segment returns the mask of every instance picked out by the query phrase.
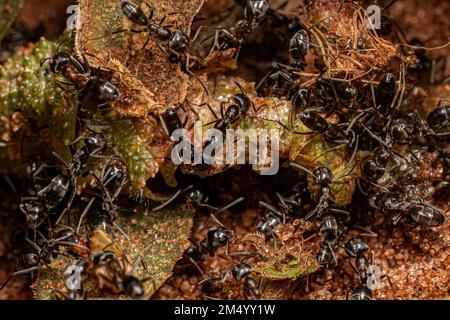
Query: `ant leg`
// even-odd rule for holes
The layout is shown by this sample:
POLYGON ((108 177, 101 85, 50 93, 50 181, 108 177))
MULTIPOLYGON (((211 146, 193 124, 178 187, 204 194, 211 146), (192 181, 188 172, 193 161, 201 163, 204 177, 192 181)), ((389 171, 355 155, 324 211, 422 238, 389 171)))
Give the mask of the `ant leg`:
MULTIPOLYGON (((151 36, 151 32, 150 34, 149 32, 146 40, 144 44, 141 49, 141 50, 145 49, 145 48, 148 44, 150 40, 151 36)), ((156 43, 160 50, 164 52, 165 53, 167 52, 163 49, 162 45, 158 42, 160 41, 156 41, 156 43)))
POLYGON ((443 102, 445 101, 446 102, 450 102, 450 99, 446 99, 442 98, 441 100, 440 98, 438 104, 436 108, 440 108, 441 107, 443 102))
POLYGON ((86 56, 89 56, 95 59, 101 64, 104 66, 106 67, 104 68, 108 70, 109 71, 113 71, 106 66, 105 65, 105 63, 109 62, 110 56, 110 54, 109 53, 105 61, 100 60, 97 56, 91 53, 85 52, 82 53, 86 56))
POLYGON ((76 231, 77 234, 79 234, 79 229, 80 231, 82 221, 86 214, 87 214, 95 199, 93 196, 88 204, 82 213, 80 217, 76 231))
POLYGON ((71 82, 62 80, 57 79, 59 80, 56 80, 57 84, 72 86, 75 86, 75 84, 71 82))
POLYGON ((226 118, 225 117, 225 114, 224 109, 225 101, 222 101, 220 104, 220 111, 222 119, 226 118))
POLYGON ((0 288, 0 291, 4 289, 9 282, 13 277, 27 274, 35 271, 39 269, 40 267, 38 266, 34 266, 36 267, 33 267, 15 272, 11 274, 8 278, 2 285, 0 288))
POLYGON ((83 245, 76 243, 68 241, 59 241, 55 243, 62 246, 72 247, 76 247, 85 250, 87 252, 91 251, 90 250, 89 248, 83 245))
POLYGON ((371 237, 375 238, 378 237, 378 234, 375 232, 365 227, 358 225, 354 225, 354 228, 364 231, 365 231, 365 233, 361 233, 360 236, 371 237))
MULTIPOLYGON (((137 29, 127 29, 117 30, 115 31, 110 33, 110 35, 115 35, 117 34, 129 32, 130 33, 141 33, 147 31, 147 28, 139 30, 137 29)), ((95 38, 94 40, 96 40, 95 38)))
POLYGON ((83 52, 81 52, 82 57, 83 59, 83 63, 78 59, 73 56, 70 56, 69 58, 71 62, 80 73, 90 73, 91 71, 89 67, 89 65, 85 65, 86 57, 85 57, 83 52))
POLYGON ((42 67, 45 62, 53 59, 51 58, 44 58, 40 60, 40 67, 42 67))
POLYGON ((112 223, 115 228, 129 241, 131 241, 131 239, 127 233, 115 222, 112 223))
POLYGON ((283 218, 283 213, 282 213, 273 206, 263 201, 259 201, 259 205, 279 216, 281 218, 283 218))
POLYGON ((162 26, 162 25, 169 16, 175 15, 179 14, 182 15, 185 13, 181 11, 175 11, 167 14, 160 20, 159 25, 162 26))
POLYGON ((229 209, 239 203, 243 201, 244 199, 245 201, 245 197, 239 197, 239 198, 235 200, 218 210, 218 212, 221 212, 229 209))
POLYGON ((389 148, 389 147, 381 138, 376 135, 368 128, 363 124, 361 124, 361 125, 366 132, 367 130, 367 132, 372 138, 376 140, 381 144, 387 148, 389 148))
POLYGON ((352 174, 353 171, 356 166, 358 165, 359 161, 359 159, 353 166, 350 170, 347 171, 347 173, 334 179, 333 184, 338 184, 336 185, 345 184, 345 182, 340 182, 337 180, 340 180, 346 177, 354 176, 354 177, 358 176, 356 174, 352 174))
POLYGON ((335 263, 335 266, 338 266, 338 262, 334 251, 330 243, 329 242, 327 243, 330 251, 332 255, 333 259, 335 263))
POLYGON ((354 159, 355 159, 356 153, 358 149, 359 141, 359 136, 357 136, 356 139, 355 147, 354 148, 351 156, 344 169, 347 169, 350 164, 353 163, 354 159))
POLYGON ((178 198, 181 193, 188 191, 188 190, 193 188, 193 185, 191 185, 186 188, 181 190, 181 189, 176 192, 176 193, 163 203, 160 205, 152 209, 152 211, 158 211, 164 208, 178 198))
POLYGON ((171 136, 168 127, 167 129, 167 125, 164 119, 162 114, 158 116, 161 126, 165 134, 169 137, 171 136))
POLYGON ((223 228, 225 228, 225 227, 216 216, 212 213, 211 213, 208 218, 205 222, 205 224, 206 224, 209 218, 213 219, 216 224, 223 228))
MULTIPOLYGON (((316 214, 318 211, 317 206, 316 208, 308 213, 304 218, 305 222, 307 220, 316 214)), ((299 224, 298 228, 300 226, 299 224)))
MULTIPOLYGON (((71 179, 70 185, 71 183, 72 185, 73 190, 69 198, 67 206, 64 209, 56 221, 55 224, 59 224, 66 213, 70 210, 71 206, 76 194, 76 181, 75 179, 71 179)), ((70 216, 69 217, 70 219, 70 216)))
POLYGON ((145 28, 140 30, 134 29, 123 29, 114 31, 110 33, 106 33, 105 35, 91 39, 89 40, 98 40, 103 38, 107 36, 111 36, 123 33, 141 33, 149 30, 147 29, 149 28, 145 28))
POLYGON ((213 109, 209 103, 203 103, 199 105, 196 106, 200 107, 207 106, 209 110, 216 120, 219 120, 219 118, 216 113, 213 109))
POLYGON ((347 211, 334 208, 330 208, 329 211, 332 212, 340 214, 347 216, 350 216, 350 212, 347 211))
POLYGON ((57 153, 54 151, 52 151, 52 155, 66 168, 70 167, 69 166, 67 162, 57 153))
POLYGON ((395 225, 399 222, 402 217, 404 212, 402 211, 400 212, 394 216, 393 221, 393 225, 395 225))
POLYGON ((393 286, 392 282, 389 276, 385 274, 382 277, 381 275, 381 280, 385 279, 385 278, 387 279, 390 286, 392 290, 394 297, 394 299, 396 299, 396 295, 395 290, 393 286))
POLYGON ((194 265, 201 274, 205 274, 209 275, 209 273, 205 272, 195 260, 191 257, 189 257, 190 262, 194 265))
POLYGON ((200 26, 199 26, 195 33, 193 38, 189 41, 192 43, 196 40, 200 33, 203 29, 216 29, 215 27, 205 26, 207 25, 202 25, 200 26))
POLYGON ((44 169, 49 167, 46 163, 42 163, 38 168, 32 175, 32 179, 34 180, 38 178, 38 176, 44 169))
POLYGON ((341 144, 335 147, 331 147, 333 148, 328 149, 317 156, 311 161, 313 162, 318 159, 322 156, 327 153, 332 152, 343 147, 344 145, 345 144, 341 144))
POLYGON ((150 20, 153 18, 153 9, 149 3, 145 0, 141 1, 148 7, 150 11, 148 16, 147 19, 150 20))
POLYGON ((297 170, 305 171, 307 173, 311 174, 316 181, 317 179, 317 178, 313 172, 306 168, 296 163, 292 162, 288 165, 297 170))
POLYGON ((18 276, 27 274, 40 269, 40 267, 39 266, 36 266, 26 269, 18 271, 13 273, 12 276, 18 276))
POLYGON ((263 118, 255 116, 249 116, 249 118, 272 122, 276 123, 281 126, 285 130, 294 134, 307 135, 311 135, 318 134, 318 132, 311 131, 309 132, 304 132, 294 131, 280 121, 271 119, 263 118))
POLYGON ((206 93, 209 97, 210 95, 210 93, 206 86, 203 82, 196 74, 189 70, 189 65, 190 57, 188 53, 186 56, 186 61, 185 72, 192 76, 195 79, 199 82, 203 89, 206 93))

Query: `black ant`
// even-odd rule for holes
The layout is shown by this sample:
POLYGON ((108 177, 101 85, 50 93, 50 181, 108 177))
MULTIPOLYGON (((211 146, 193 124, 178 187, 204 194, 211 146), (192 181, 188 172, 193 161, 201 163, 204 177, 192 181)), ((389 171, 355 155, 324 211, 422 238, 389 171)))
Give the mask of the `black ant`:
POLYGON ((57 159, 68 171, 68 177, 63 175, 59 175, 52 179, 50 184, 38 192, 38 196, 43 196, 55 206, 63 200, 71 189, 66 207, 60 215, 56 222, 57 225, 64 216, 66 212, 70 209, 76 193, 77 180, 81 173, 81 169, 85 167, 89 158, 99 156, 105 152, 106 148, 106 141, 104 135, 97 133, 93 133, 84 139, 84 145, 76 150, 73 154, 71 162, 67 163, 60 155, 55 152, 52 153, 57 159))
POLYGON ((235 82, 236 86, 240 89, 241 92, 232 96, 231 99, 234 102, 228 106, 224 113, 223 107, 226 102, 222 102, 220 106, 221 118, 219 118, 215 112, 209 104, 205 104, 216 119, 214 126, 214 128, 224 132, 230 125, 238 120, 242 117, 246 115, 251 106, 256 113, 258 111, 253 103, 248 96, 244 88, 237 82, 235 82))
POLYGON ((30 198, 24 197, 19 207, 21 211, 26 216, 27 225, 34 229, 38 228, 44 221, 47 217, 47 213, 45 208, 41 202, 34 197, 30 198))
POLYGON ((289 52, 294 60, 294 63, 293 67, 298 70, 304 69, 305 63, 305 58, 308 53, 309 49, 309 36, 307 30, 299 30, 291 39, 289 47, 289 52))
POLYGON ((418 200, 407 200, 402 198, 399 194, 391 192, 381 193, 370 198, 369 203, 372 207, 386 211, 399 211, 393 218, 393 224, 396 225, 401 219, 404 214, 407 214, 414 221, 418 224, 429 227, 435 227, 443 224, 446 219, 442 211, 430 205, 418 200))
POLYGON ((361 171, 363 176, 365 180, 375 181, 381 178, 385 174, 386 170, 385 168, 389 159, 390 154, 389 150, 385 148, 380 146, 375 149, 371 157, 364 161, 361 167, 361 171))
POLYGON ((250 33, 258 27, 260 23, 265 17, 270 8, 271 0, 259 0, 255 1, 251 0, 244 1, 236 1, 244 6, 244 13, 245 23, 248 30, 247 32, 250 33))
MULTIPOLYGON (((355 267, 351 262, 351 266, 358 275, 358 284, 351 292, 351 300, 372 300, 372 295, 371 284, 375 281, 374 277, 379 276, 375 272, 373 265, 373 250, 372 252, 371 261, 366 257, 365 253, 368 251, 369 247, 366 241, 358 237, 356 238, 352 238, 347 241, 345 245, 345 250, 348 256, 355 259, 355 267)), ((384 275, 379 278, 380 282, 383 278, 387 278, 391 287, 392 285, 390 278, 386 275, 384 275)), ((347 300, 348 298, 348 292, 347 294, 347 300)))
MULTIPOLYGON (((197 261, 206 261, 209 256, 215 256, 217 249, 221 247, 226 247, 226 256, 233 255, 229 253, 229 247, 228 247, 230 239, 234 236, 234 232, 226 228, 216 217, 212 212, 206 221, 212 218, 219 227, 213 227, 208 230, 205 238, 198 244, 192 243, 192 245, 185 251, 184 256, 186 258, 202 273, 204 273, 202 269, 198 264, 197 261)), ((221 212, 226 210, 245 199, 241 197, 222 208, 218 210, 217 208, 209 206, 210 207, 218 212, 221 212)))
POLYGON ((123 1, 121 7, 122 12, 125 17, 133 23, 144 28, 139 30, 135 29, 130 29, 118 30, 111 33, 112 35, 126 32, 137 33, 148 32, 148 36, 144 45, 143 48, 145 48, 153 35, 156 45, 166 54, 169 50, 169 62, 176 63, 180 62, 180 56, 186 55, 188 50, 190 41, 188 36, 182 31, 178 29, 171 31, 168 27, 163 25, 168 16, 176 14, 176 12, 170 13, 162 18, 159 23, 153 22, 153 16, 154 12, 152 7, 145 1, 143 2, 149 7, 150 11, 148 15, 145 14, 141 7, 131 2, 123 1))
MULTIPOLYGON (((170 138, 175 130, 185 128, 189 118, 188 114, 191 110, 199 119, 199 116, 191 107, 189 111, 184 108, 183 104, 179 104, 179 107, 183 110, 184 114, 184 118, 182 121, 179 115, 176 107, 169 107, 165 109, 163 114, 160 117, 160 121, 164 131, 170 138)), ((190 102, 187 102, 189 106, 190 102)), ((192 128, 193 124, 192 126, 187 129, 192 128)))
POLYGON ((416 128, 414 123, 414 119, 411 117, 397 117, 390 123, 389 127, 388 138, 392 140, 392 144, 393 143, 400 145, 406 145, 410 144, 416 133, 416 128))
POLYGON ((292 73, 298 69, 291 66, 281 63, 276 62, 272 62, 269 70, 266 74, 258 83, 255 87, 255 89, 259 96, 275 96, 280 97, 288 95, 292 90, 296 83, 297 77, 292 73))
POLYGON ((112 164, 106 164, 103 166, 100 178, 93 174, 93 176, 97 181, 101 188, 101 197, 96 195, 97 196, 92 197, 80 216, 78 223, 77 232, 79 232, 83 218, 85 217, 96 200, 97 200, 95 207, 96 211, 95 217, 93 218, 95 227, 100 227, 110 233, 114 225, 122 234, 126 235, 123 231, 114 221, 117 216, 117 207, 114 203, 127 181, 126 178, 126 172, 123 163, 114 163, 112 164))
POLYGON ((209 92, 205 85, 194 73, 190 71, 190 55, 188 51, 191 42, 194 42, 198 34, 191 41, 185 33, 179 29, 172 31, 166 26, 163 25, 168 16, 176 14, 183 14, 180 12, 173 12, 166 15, 157 23, 153 21, 153 9, 145 0, 144 3, 149 7, 150 11, 147 17, 141 7, 131 2, 123 1, 121 7, 122 13, 133 23, 144 28, 139 30, 135 29, 130 29, 118 30, 111 33, 111 35, 128 32, 135 33, 139 33, 148 32, 148 37, 142 48, 146 47, 152 36, 154 37, 155 42, 161 51, 168 54, 168 62, 175 64, 182 62, 184 66, 183 71, 188 73, 196 79, 200 83, 207 94, 209 94, 209 92))
POLYGON ((344 226, 336 220, 335 216, 328 214, 322 218, 320 226, 320 232, 323 237, 319 250, 316 256, 317 261, 321 264, 327 265, 333 260, 337 266, 338 265, 334 250, 337 246, 337 242, 341 237, 345 230, 344 226))
POLYGON ((41 232, 37 231, 40 237, 37 241, 33 241, 26 237, 25 240, 31 247, 34 252, 30 252, 23 254, 20 265, 24 266, 25 269, 17 271, 11 274, 6 281, 0 288, 1 291, 14 276, 29 274, 39 270, 44 265, 48 267, 54 257, 62 253, 58 250, 60 245, 71 248, 79 248, 88 253, 89 248, 74 242, 68 241, 72 234, 68 234, 54 239, 47 239, 41 232))
MULTIPOLYGON (((229 241, 232 236, 233 232, 227 229, 221 224, 219 225, 221 226, 208 229, 207 235, 204 240, 203 240, 198 244, 193 243, 185 252, 184 255, 202 274, 203 272, 202 268, 198 265, 197 261, 206 261, 209 256, 214 256, 218 248, 228 246, 229 242, 229 241)), ((227 255, 228 253, 228 247, 227 248, 227 255)))
POLYGON ((203 29, 211 29, 216 30, 213 36, 209 36, 201 42, 204 42, 214 37, 208 56, 211 56, 215 49, 220 50, 226 50, 231 48, 235 48, 237 52, 236 53, 234 59, 237 60, 245 35, 255 31, 272 10, 270 8, 271 1, 269 0, 247 1, 249 0, 240 1, 238 0, 237 3, 244 7, 244 18, 236 22, 236 24, 227 29, 223 27, 212 27, 203 25, 198 28, 192 40, 196 39, 203 29))
POLYGON ((41 66, 48 60, 50 60, 50 71, 55 74, 62 74, 67 81, 63 81, 59 80, 58 83, 70 86, 74 86, 78 92, 80 92, 86 99, 89 94, 95 97, 98 101, 102 102, 98 106, 98 108, 111 102, 118 101, 121 96, 116 87, 108 81, 99 77, 106 71, 98 69, 96 71, 92 71, 85 53, 81 53, 83 60, 83 62, 71 55, 59 51, 65 40, 58 45, 56 53, 50 58, 43 59, 40 64, 41 66))
POLYGON ((112 164, 110 163, 105 164, 102 168, 102 171, 100 177, 100 182, 108 193, 112 195, 112 198, 115 198, 114 194, 115 195, 119 189, 119 193, 122 187, 126 183, 127 174, 125 165, 121 162, 113 162, 112 164))
POLYGON ((126 258, 123 254, 120 262, 118 258, 113 252, 105 251, 101 251, 93 254, 89 257, 89 262, 96 276, 103 280, 98 282, 102 284, 101 290, 105 286, 115 293, 124 293, 128 296, 134 299, 140 299, 144 297, 145 293, 143 282, 147 280, 142 281, 133 276, 132 272, 128 272, 126 266, 127 263, 126 258))
MULTIPOLYGON (((319 187, 318 199, 319 197, 318 204, 315 209, 308 213, 304 218, 306 220, 310 218, 316 214, 320 217, 326 211, 348 215, 349 213, 345 211, 329 207, 329 200, 332 200, 332 196, 330 188, 330 184, 335 184, 339 183, 334 179, 331 170, 324 166, 318 166, 312 171, 296 163, 290 163, 290 166, 295 169, 303 171, 312 175, 314 181, 319 187)), ((339 179, 343 178, 342 175, 339 179)))
POLYGON ((256 231, 263 233, 266 237, 270 237, 273 236, 273 231, 277 226, 282 224, 281 218, 277 216, 277 215, 270 211, 268 211, 262 218, 262 219, 259 223, 256 229, 256 231))
POLYGON ((203 207, 220 212, 220 211, 224 211, 244 200, 243 196, 239 198, 222 208, 220 209, 211 205, 207 204, 208 196, 198 188, 193 188, 195 186, 191 185, 183 189, 178 190, 177 192, 164 202, 160 205, 152 209, 152 211, 158 211, 164 208, 170 204, 177 199, 180 195, 185 194, 186 198, 190 205, 197 207, 203 207))
POLYGON ((345 247, 345 251, 350 257, 355 258, 356 267, 351 264, 353 269, 355 270, 358 275, 358 286, 354 288, 351 293, 351 300, 372 300, 372 294, 371 290, 367 285, 368 276, 369 262, 367 258, 364 254, 369 248, 366 242, 361 238, 352 238, 346 242, 345 247))
POLYGON ((225 288, 225 283, 232 277, 235 281, 243 283, 243 292, 246 298, 254 300, 261 298, 261 292, 259 286, 254 278, 249 275, 252 273, 252 269, 247 263, 241 262, 232 267, 231 271, 225 272, 222 276, 218 277, 205 279, 199 282, 197 285, 201 285, 202 292, 206 294, 216 294, 223 291, 225 288))
POLYGON ((303 193, 297 191, 287 196, 283 196, 277 192, 276 194, 278 202, 277 208, 268 203, 260 200, 259 205, 265 208, 266 212, 257 226, 256 231, 263 233, 268 238, 272 237, 274 229, 279 225, 284 224, 292 219, 292 215, 296 213, 302 209, 303 201, 303 193))
MULTIPOLYGON (((445 217, 441 211, 436 208, 430 206, 426 204, 415 204, 408 206, 406 210, 402 212, 408 215, 417 223, 424 226, 432 227, 436 227, 442 225, 445 221, 445 217)), ((398 214, 398 218, 394 219, 394 221, 398 221, 401 217, 402 214, 398 214)))

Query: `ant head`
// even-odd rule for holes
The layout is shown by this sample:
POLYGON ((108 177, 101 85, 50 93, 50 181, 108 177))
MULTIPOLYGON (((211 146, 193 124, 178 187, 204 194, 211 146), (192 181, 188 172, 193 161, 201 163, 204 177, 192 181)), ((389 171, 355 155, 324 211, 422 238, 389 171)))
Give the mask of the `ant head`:
POLYGON ((191 202, 195 205, 199 205, 200 204, 204 201, 205 196, 202 191, 198 189, 195 189, 188 192, 187 196, 190 202, 191 202))
POLYGON ((106 139, 104 135, 100 133, 93 133, 84 139, 84 142, 88 151, 91 155, 95 153, 99 154, 104 152, 106 148, 106 139))
POLYGON ((210 229, 207 234, 208 241, 211 247, 213 247, 213 248, 226 246, 228 243, 228 241, 231 236, 230 231, 222 227, 216 227, 210 229))
POLYGON ((409 143, 414 132, 414 125, 411 118, 399 118, 395 120, 394 119, 393 123, 390 128, 390 134, 393 139, 397 144, 404 145, 409 143))
POLYGON ((385 73, 380 81, 380 84, 378 85, 383 86, 392 87, 392 85, 395 85, 396 80, 395 76, 391 73, 385 73))
POLYGON ((342 84, 338 87, 338 91, 339 97, 343 99, 344 100, 350 100, 356 97, 357 93, 357 89, 351 84, 344 84, 346 83, 342 84))
POLYGON ((145 291, 142 283, 138 279, 133 276, 126 276, 124 280, 123 281, 123 286, 125 290, 126 295, 134 299, 138 298, 138 299, 143 297, 145 293, 145 291))
POLYGON ((40 260, 38 255, 33 253, 28 253, 23 256, 23 259, 26 265, 31 267, 39 264, 40 260))
POLYGON ((175 109, 171 107, 167 107, 169 108, 166 108, 164 112, 165 112, 165 116, 167 116, 178 115, 175 109))
POLYGON ((168 56, 168 59, 169 63, 174 64, 176 64, 180 62, 180 58, 179 55, 172 53, 168 56))
POLYGON ((385 169, 381 167, 378 167, 374 161, 370 159, 362 165, 362 172, 365 177, 370 180, 377 180, 383 176, 385 172, 385 169))
POLYGON ((315 182, 318 184, 329 184, 333 183, 333 179, 331 171, 326 167, 318 167, 313 171, 315 182))
POLYGON ((242 279, 243 279, 252 272, 252 269, 248 264, 244 263, 240 263, 238 264, 237 264, 233 267, 232 272, 233 277, 238 281, 239 281, 242 279))
POLYGON ((187 51, 188 47, 189 39, 185 33, 180 30, 176 30, 172 35, 168 45, 171 50, 177 53, 183 53, 187 51))
POLYGON ((345 250, 348 255, 354 258, 358 256, 361 253, 366 252, 369 248, 367 243, 364 239, 360 238, 351 238, 345 245, 345 250))
POLYGON ((70 63, 70 57, 67 53, 59 52, 58 51, 50 60, 50 69, 52 73, 56 74, 60 73, 63 68, 68 66, 70 63))
POLYGON ((379 147, 377 147, 374 151, 373 150, 375 163, 381 166, 385 166, 389 160, 390 154, 389 150, 381 146, 379 147))

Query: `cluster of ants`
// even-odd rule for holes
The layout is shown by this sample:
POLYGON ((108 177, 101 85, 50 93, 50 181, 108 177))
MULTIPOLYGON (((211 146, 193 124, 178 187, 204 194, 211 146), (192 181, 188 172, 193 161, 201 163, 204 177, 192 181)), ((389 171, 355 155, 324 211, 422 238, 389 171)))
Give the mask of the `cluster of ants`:
MULTIPOLYGON (((312 86, 300 88, 300 74, 306 67, 306 55, 317 45, 311 42, 309 31, 296 16, 292 17, 272 8, 270 0, 236 0, 236 5, 243 7, 243 17, 229 28, 200 26, 191 38, 180 30, 164 25, 166 17, 155 23, 152 9, 147 16, 141 6, 123 0, 121 7, 124 16, 139 29, 118 30, 110 34, 148 33, 146 44, 152 40, 167 55, 169 63, 181 63, 183 71, 191 73, 190 60, 192 45, 202 32, 214 30, 210 52, 236 48, 236 61, 245 39, 265 24, 285 26, 289 42, 290 63, 275 62, 255 88, 259 97, 275 97, 290 101, 291 107, 288 124, 278 123, 294 135, 318 135, 334 147, 329 152, 342 148, 348 149, 348 163, 360 168, 360 174, 356 179, 358 204, 340 208, 335 205, 332 186, 339 183, 329 168, 320 164, 311 168, 292 162, 287 166, 303 180, 309 174, 318 191, 313 193, 304 183, 301 188, 277 192, 274 203, 258 202, 264 213, 255 231, 263 233, 268 241, 276 237, 274 230, 280 225, 291 223, 294 219, 317 220, 320 246, 316 256, 317 262, 324 267, 339 264, 335 252, 340 248, 344 249, 357 276, 357 284, 351 291, 350 298, 358 300, 371 299, 370 279, 373 261, 366 256, 369 248, 364 236, 377 236, 368 229, 358 237, 347 237, 345 233, 359 215, 370 212, 394 213, 393 223, 397 224, 405 216, 418 226, 423 228, 441 226, 446 220, 445 213, 422 198, 417 181, 417 172, 404 172, 403 166, 419 166, 420 149, 438 153, 436 162, 444 168, 441 181, 435 185, 432 193, 448 189, 449 157, 445 147, 450 117, 450 105, 440 105, 429 113, 425 121, 416 113, 404 114, 400 108, 407 93, 392 72, 380 74, 376 85, 365 86, 339 78, 327 78, 325 67, 312 86), (309 132, 294 131, 294 123, 298 119, 309 132), (339 123, 331 123, 326 119, 337 114, 339 123), (361 151, 368 156, 355 158, 361 151)), ((56 164, 34 162, 27 167, 32 183, 19 205, 27 221, 27 231, 18 237, 28 247, 19 264, 20 270, 13 273, 10 277, 36 272, 59 255, 67 255, 78 259, 74 265, 81 274, 93 273, 106 288, 115 293, 123 293, 133 298, 142 298, 145 294, 143 280, 136 279, 127 259, 108 250, 92 253, 79 236, 83 220, 87 220, 90 233, 100 228, 109 233, 123 232, 116 222, 119 208, 116 202, 127 178, 125 166, 108 145, 107 136, 84 124, 102 107, 121 100, 121 95, 111 80, 110 72, 91 68, 85 52, 80 59, 71 54, 60 51, 61 44, 54 56, 48 59, 51 73, 63 75, 59 86, 73 88, 78 95, 78 116, 81 120, 80 137, 74 142, 70 163, 53 151, 56 164), (85 204, 75 228, 69 227, 75 202, 85 204), (77 197, 78 181, 89 176, 97 182, 77 197), (96 98, 96 108, 93 112, 84 106, 89 98, 96 98), (104 162, 99 177, 92 169, 92 163, 104 162)), ((220 222, 217 215, 245 200, 243 196, 220 208, 208 204, 208 195, 193 185, 180 190, 152 210, 158 211, 170 205, 181 196, 192 206, 207 209, 218 226, 210 228, 202 241, 193 244, 184 252, 184 259, 191 262, 201 274, 206 272, 198 264, 217 254, 219 248, 228 247, 234 233, 220 222)), ((260 299, 263 295, 261 283, 245 259, 254 259, 253 253, 239 252, 233 255, 247 256, 221 276, 204 279, 198 284, 205 295, 210 298, 223 292, 229 279, 242 284, 244 296, 249 299, 260 299)), ((214 128, 224 131, 247 115, 253 103, 241 86, 241 93, 234 95, 221 118, 217 117, 214 128)), ((168 107, 159 119, 168 136, 186 125, 174 107, 168 107)), ((417 51, 415 68, 407 72, 418 75, 433 65, 425 52, 417 51)), ((67 293, 61 293, 66 299, 79 299, 87 297, 82 287, 74 287, 66 282, 67 293)), ((383 29, 376 32, 387 36, 391 31, 383 29)), ((227 249, 227 257, 233 256, 227 249)))

